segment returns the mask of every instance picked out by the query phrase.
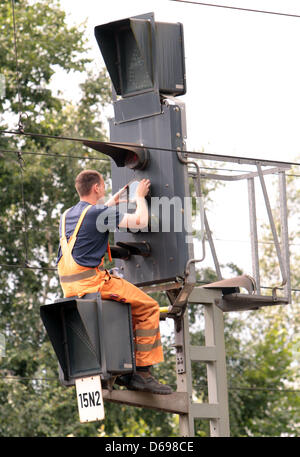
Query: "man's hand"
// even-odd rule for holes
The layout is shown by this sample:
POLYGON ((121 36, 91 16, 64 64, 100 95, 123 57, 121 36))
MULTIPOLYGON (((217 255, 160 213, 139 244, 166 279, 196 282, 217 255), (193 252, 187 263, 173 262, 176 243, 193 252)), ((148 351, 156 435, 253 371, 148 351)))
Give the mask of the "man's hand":
POLYGON ((136 191, 136 196, 139 197, 146 197, 146 196, 149 192, 150 184, 150 180, 148 179, 142 179, 139 184, 136 191))
POLYGON ((122 219, 119 224, 120 228, 142 229, 148 226, 148 221, 149 217, 148 210, 148 206, 145 197, 149 192, 150 184, 150 179, 142 179, 139 184, 136 191, 136 196, 135 200, 136 204, 136 212, 129 214, 130 213, 125 213, 122 219))

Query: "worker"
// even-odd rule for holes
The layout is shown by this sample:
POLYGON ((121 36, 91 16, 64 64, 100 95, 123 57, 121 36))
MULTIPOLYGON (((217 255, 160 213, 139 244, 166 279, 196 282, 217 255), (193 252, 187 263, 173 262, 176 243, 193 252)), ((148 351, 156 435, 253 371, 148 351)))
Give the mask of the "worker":
POLYGON ((108 241, 109 229, 117 228, 122 229, 141 229, 148 226, 148 209, 145 197, 149 191, 150 183, 148 179, 141 180, 136 191, 136 209, 134 213, 120 213, 119 208, 120 198, 126 186, 114 195, 104 205, 105 185, 102 175, 97 170, 84 170, 76 176, 75 185, 80 200, 76 205, 65 211, 60 220, 60 244, 58 252, 57 263, 60 282, 65 297, 76 296, 81 297, 88 293, 100 292, 102 299, 130 303, 131 307, 135 350, 136 372, 128 375, 122 375, 117 378, 116 383, 129 389, 160 394, 168 394, 173 393, 171 387, 156 380, 150 371, 152 366, 163 361, 163 352, 159 327, 159 320, 160 312, 158 303, 151 297, 129 282, 124 279, 109 273, 103 266, 103 259, 106 252, 110 253, 108 241), (105 231, 101 229, 105 213, 107 216, 105 231), (115 218, 109 217, 112 207, 115 218), (102 223, 99 230, 99 219, 102 223))

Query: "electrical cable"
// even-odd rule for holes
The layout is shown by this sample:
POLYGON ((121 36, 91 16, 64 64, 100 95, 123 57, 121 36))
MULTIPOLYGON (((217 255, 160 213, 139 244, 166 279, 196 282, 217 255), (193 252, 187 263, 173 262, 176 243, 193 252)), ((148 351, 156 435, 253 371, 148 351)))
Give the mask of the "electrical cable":
MULTIPOLYGON (((196 280, 196 284, 201 284, 206 285, 204 284, 208 284, 210 283, 206 281, 196 280)), ((273 290, 273 287, 267 286, 260 286, 260 288, 268 290, 273 290)), ((291 291, 296 292, 300 292, 300 289, 296 288, 291 288, 291 291)), ((279 290, 283 290, 283 288, 281 287, 276 288, 279 290)))
MULTIPOLYGON (((40 267, 28 266, 13 264, 2 264, 1 262, 0 267, 8 269, 10 268, 27 269, 39 270, 52 271, 56 271, 57 269, 58 268, 50 267, 40 267)), ((209 284, 208 282, 204 281, 197 280, 196 283, 199 284, 209 284)), ((273 290, 273 287, 263 286, 259 286, 264 289, 273 290)), ((296 292, 300 292, 300 289, 296 288, 291 288, 291 291, 296 292)), ((278 290, 282 290, 282 288, 278 287, 278 290)))
MULTIPOLYGON (((26 226, 24 235, 25 237, 25 254, 26 252, 25 266, 13 264, 0 264, 0 267, 9 268, 25 268, 41 270, 50 271, 56 271, 56 268, 46 267, 33 267, 28 264, 28 259, 27 236, 26 238, 28 226, 26 226)), ((0 152, 14 153, 18 153, 18 159, 22 170, 21 162, 22 158, 20 155, 20 151, 2 149, 0 152)), ((48 153, 41 153, 35 152, 25 151, 22 153, 37 155, 52 155, 48 153)), ((23 209, 25 205, 23 185, 22 188, 22 193, 23 209)), ((58 154, 52 154, 56 157, 58 156, 65 157, 69 157, 71 156, 58 154)), ((74 156, 72 157, 82 159, 82 156, 74 156)), ((293 288, 292 291, 298 292, 300 290, 293 288)), ((61 137, 62 140, 66 138, 61 137)), ((104 159, 97 159, 102 160, 107 161, 104 159)), ((19 133, 18 131, 13 133, 19 133)), ((76 139, 80 142, 81 140, 76 139)), ((71 139, 70 137, 66 139, 71 139)), ((86 157, 83 159, 87 159, 86 157)), ((93 159, 95 158, 90 158, 93 159)), ((263 243, 266 244, 268 243, 263 243)))
MULTIPOLYGON (((90 156, 77 156, 65 154, 53 153, 41 152, 25 151, 21 150, 23 155, 31 155, 46 156, 58 158, 71 158, 83 160, 93 160, 101 162, 110 162, 110 159, 101 158, 90 156)), ((230 169, 226 168, 211 167, 200 165, 200 169, 208 170, 223 171, 245 173, 250 173, 253 171, 251 170, 230 169)), ((0 149, 0 153, 9 154, 15 154, 19 151, 16 150, 8 149, 0 149)), ((287 177, 293 177, 300 178, 300 175, 287 173, 286 174, 287 177)), ((212 178, 208 176, 201 176, 202 180, 203 179, 211 180, 212 178)), ((273 172, 274 176, 279 173, 273 172)), ((300 162, 298 165, 300 166, 300 162)))
MULTIPOLYGON (((232 243, 249 243, 249 240, 247 240, 235 239, 237 240, 231 239, 213 238, 213 241, 225 242, 232 243)), ((269 240, 271 241, 265 240, 267 241, 258 241, 256 242, 260 245, 275 245, 274 241, 269 240)), ((291 242, 287 245, 290 246, 300 246, 300 243, 295 243, 291 242)))
POLYGON ((24 170, 23 165, 24 161, 23 160, 22 155, 19 151, 18 154, 18 159, 20 167, 21 181, 21 201, 22 205, 23 223, 23 229, 22 227, 23 235, 23 240, 24 244, 25 254, 24 264, 29 267, 29 262, 28 241, 28 233, 26 207, 25 201, 24 186, 24 178, 23 174, 24 170))
MULTIPOLYGON (((58 158, 71 158, 83 160, 92 160, 106 162, 110 162, 110 159, 107 159, 89 156, 78 156, 65 154, 53 153, 43 152, 23 151, 22 149, 22 154, 25 155, 31 155, 48 156, 58 158)), ((19 151, 8 149, 0 149, 0 153, 16 153, 19 151)))
MULTIPOLYGON (((29 259, 27 229, 27 222, 26 207, 24 189, 24 174, 23 176, 25 162, 22 156, 22 153, 19 149, 16 153, 20 169, 21 181, 21 201, 22 205, 23 225, 22 232, 23 230, 24 256, 24 262, 25 266, 29 266, 29 259)), ((20 77, 18 60, 17 39, 16 27, 15 14, 15 0, 11 0, 13 23, 14 48, 15 58, 15 63, 17 78, 17 90, 19 110, 19 119, 18 124, 19 132, 22 133, 24 132, 24 128, 22 122, 22 100, 20 88, 20 77)))
POLYGON ((2 264, 1 262, 0 267, 5 268, 9 268, 26 269, 40 270, 51 271, 57 271, 57 268, 51 267, 37 267, 28 265, 10 264, 2 264))
POLYGON ((300 15, 289 13, 284 13, 266 10, 262 10, 246 8, 232 6, 219 4, 214 4, 201 2, 185 0, 168 0, 170 1, 174 1, 174 2, 190 4, 209 7, 213 7, 226 9, 237 10, 237 11, 250 12, 266 14, 274 15, 283 16, 287 17, 300 18, 300 15))
MULTIPOLYGON (((300 392, 300 389, 290 389, 274 387, 267 387, 245 386, 237 386, 231 385, 233 386, 228 386, 228 390, 238 390, 261 391, 269 391, 289 393, 296 393, 300 392)), ((50 381, 57 382, 59 378, 53 377, 37 377, 17 376, 19 377, 11 376, 0 376, 0 379, 6 380, 10 380, 18 382, 23 381, 39 381, 46 382, 50 381)), ((207 384, 201 384, 197 383, 192 385, 195 387, 199 387, 203 389, 207 389, 207 384)))
MULTIPOLYGON (((49 230, 58 230, 59 224, 54 224, 52 225, 43 225, 43 228, 39 228, 32 226, 28 226, 27 224, 27 229, 30 230, 34 230, 40 232, 38 233, 49 232, 49 230)), ((245 243, 243 244, 249 243, 249 240, 235 239, 234 239, 213 238, 213 241, 229 243, 245 243)), ((23 226, 14 225, 14 230, 10 229, 4 228, 4 224, 0 224, 0 233, 7 233, 5 232, 14 233, 19 233, 21 229, 22 231, 23 226)), ((266 240, 256 242, 260 245, 275 245, 274 241, 270 240, 266 240)), ((289 242, 288 246, 300 246, 300 243, 289 242)))
MULTIPOLYGON (((279 165, 286 166, 300 166, 300 162, 291 162, 277 161, 266 159, 262 159, 252 158, 240 156, 234 156, 228 155, 207 153, 196 151, 183 150, 183 149, 180 150, 172 148, 160 147, 156 147, 149 145, 141 145, 135 144, 136 148, 148 149, 162 151, 167 151, 176 153, 181 152, 188 155, 199 155, 199 158, 208 158, 212 160, 218 160, 226 158, 229 161, 236 161, 239 163, 243 163, 254 162, 254 165, 261 162, 265 165, 272 165, 275 163, 279 165)), ((8 130, 0 130, 0 134, 20 135, 33 137, 44 138, 66 141, 72 141, 84 143, 82 142, 87 141, 98 141, 84 138, 72 137, 59 136, 44 134, 29 132, 23 132, 8 130)), ((128 146, 128 143, 116 142, 109 142, 103 141, 103 143, 122 147, 123 146, 128 146)))
POLYGON ((20 88, 20 76, 18 60, 17 39, 16 27, 15 14, 15 0, 11 0, 13 21, 13 26, 14 44, 15 62, 17 78, 17 90, 19 109, 19 116, 18 127, 20 132, 24 132, 24 127, 22 123, 22 100, 20 88))

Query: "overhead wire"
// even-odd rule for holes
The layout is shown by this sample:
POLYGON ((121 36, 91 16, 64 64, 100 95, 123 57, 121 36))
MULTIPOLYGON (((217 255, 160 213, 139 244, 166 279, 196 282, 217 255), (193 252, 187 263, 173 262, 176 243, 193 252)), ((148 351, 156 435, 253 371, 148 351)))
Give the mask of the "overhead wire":
MULTIPOLYGON (((97 157, 89 156, 78 156, 71 154, 52 153, 46 152, 25 151, 22 150, 22 154, 25 155, 31 155, 46 156, 58 158, 71 158, 83 160, 93 160, 103 162, 110 162, 110 159, 101 158, 97 157)), ((7 154, 11 153, 13 154, 18 152, 18 151, 10 149, 1 149, 0 147, 0 153, 7 153, 7 154)))
MULTIPOLYGON (((196 280, 197 285, 198 284, 201 284, 206 285, 204 284, 209 284, 209 282, 200 280, 196 280)), ((268 290, 273 290, 273 287, 267 286, 260 286, 260 288, 268 290)), ((291 291, 296 292, 300 292, 300 289, 296 288, 291 288, 291 291)), ((283 288, 281 287, 276 288, 279 290, 283 290, 283 288)))
MULTIPOLYGON (((25 163, 20 150, 19 149, 16 153, 19 166, 20 170, 21 180, 21 202, 22 206, 23 226, 22 230, 23 232, 24 254, 24 265, 27 266, 29 265, 28 237, 27 232, 27 219, 25 198, 24 187, 24 167, 25 163)), ((19 133, 24 133, 24 127, 22 123, 22 100, 20 86, 20 78, 18 58, 17 41, 17 37, 15 15, 15 1, 11 0, 13 23, 14 51, 15 57, 15 63, 17 78, 17 91, 19 110, 19 118, 18 125, 19 133)))
MULTIPOLYGON (((43 224, 43 228, 38 228, 35 226, 31 226, 27 225, 27 229, 30 230, 34 230, 40 232, 38 233, 49 232, 49 230, 57 230, 60 224, 46 225, 43 224)), ((7 230, 7 227, 4 228, 4 224, 0 224, 0 233, 19 233, 21 229, 22 231, 23 226, 15 225, 14 225, 13 229, 9 228, 7 230)), ((243 239, 230 239, 218 238, 212 237, 213 242, 214 241, 230 243, 249 243, 249 240, 243 239)), ((271 240, 266 240, 262 241, 258 241, 256 242, 260 245, 275 245, 275 242, 271 240)), ((300 246, 300 243, 289 242, 288 246, 300 246)))
MULTIPOLYGON (((81 159, 86 159, 105 161, 110 161, 110 159, 105 159, 94 157, 88 157, 64 155, 60 154, 42 153, 30 151, 23 151, 23 154, 42 155, 66 158, 71 157, 81 159)), ((49 271, 55 271, 57 268, 47 267, 34 267, 29 265, 25 266, 25 268, 49 271)), ((0 264, 1 267, 12 268, 24 268, 24 266, 15 264, 0 264)), ((11 153, 19 153, 19 151, 13 150, 4 149, 0 149, 0 152, 11 153)), ((55 138, 71 140, 73 139, 69 137, 53 137, 55 138)), ((211 168, 216 169, 213 167, 200 167, 202 168, 211 169, 211 168)), ((241 170, 236 170, 230 169, 229 171, 243 171, 241 170)), ((294 291, 300 291, 297 289, 291 289, 294 291)), ((77 138, 76 141, 83 141, 77 138)), ((217 169, 224 171, 224 168, 217 169)), ((10 132, 8 133, 20 133, 18 132, 10 132)), ((265 241, 261 243, 267 244, 265 241)), ((270 241, 269 244, 273 244, 270 241)), ((36 135, 41 135, 39 134, 33 134, 36 135)), ((53 138, 52 134, 50 137, 53 138)))
MULTIPOLYGON (((169 0, 174 2, 192 4, 202 6, 219 8, 235 10, 247 12, 251 12, 269 14, 283 16, 300 18, 300 15, 289 13, 285 13, 273 11, 256 9, 247 8, 228 5, 202 2, 185 0, 169 0)), ((83 139, 71 137, 56 136, 36 133, 24 132, 23 126, 20 127, 20 121, 19 123, 19 131, 14 131, 0 130, 0 134, 6 133, 9 134, 21 134, 27 135, 46 138, 51 138, 61 140, 78 141, 82 143, 83 139)), ((19 106, 21 107, 20 83, 18 61, 16 31, 14 0, 11 0, 13 12, 14 45, 15 50, 16 66, 18 86, 18 90, 19 106)), ((166 150, 171 151, 178 152, 177 149, 164 148, 160 148, 149 146, 144 145, 140 147, 147 147, 150 149, 166 150)), ((231 158, 252 160, 251 158, 230 156, 225 156, 221 156, 231 158)), ((290 162, 277 162, 279 163, 299 166, 300 163, 290 162)), ((192 151, 182 151, 188 154, 194 153, 199 154, 204 154, 204 153, 192 151)), ((252 159, 255 160, 262 160, 265 162, 269 162, 263 159, 252 159)), ((217 157, 221 154, 212 154, 217 157)), ((122 146, 122 143, 115 143, 121 146, 122 146)), ((123 143, 124 147, 127 143, 123 143)), ((111 142, 110 142, 110 144, 115 144, 111 142)), ((21 118, 22 113, 20 113, 21 118)), ((137 144, 136 147, 139 147, 137 144)))
POLYGON ((248 12, 266 14, 274 15, 279 16, 291 17, 296 18, 300 18, 300 15, 291 13, 278 12, 269 10, 252 9, 250 8, 240 7, 228 5, 209 3, 187 0, 168 0, 170 1, 195 5, 210 7, 220 8, 224 9, 235 10, 244 12, 248 12))
POLYGON ((23 231, 23 238, 25 254, 24 263, 27 267, 29 264, 29 255, 28 248, 27 219, 24 188, 24 161, 22 155, 20 151, 18 151, 17 155, 20 169, 21 181, 21 202, 22 206, 23 222, 22 233, 23 231))
MULTIPOLYGON (((229 385, 227 390, 236 390, 259 391, 269 391, 287 393, 300 393, 300 389, 293 389, 272 387, 241 386, 229 385)), ((40 377, 18 376, 13 376, 9 375, 7 376, 0 376, 0 380, 6 380, 18 382, 24 381, 53 382, 59 382, 58 378, 54 377, 40 377)), ((207 384, 201 383, 194 383, 192 387, 198 387, 204 390, 208 388, 207 384)))
MULTIPOLYGON (((29 132, 25 132, 21 122, 22 114, 22 103, 20 89, 20 79, 18 63, 17 42, 17 38, 15 17, 14 0, 11 0, 13 13, 14 46, 16 66, 19 109, 19 131, 7 130, 1 130, 0 134, 4 134, 21 135, 35 137, 78 142, 82 143, 85 139, 80 138, 60 136, 29 132)), ((86 157, 63 154, 39 153, 38 152, 22 151, 16 151, 21 172, 21 190, 24 226, 23 230, 24 234, 25 260, 24 268, 47 270, 55 270, 55 268, 33 267, 29 265, 28 254, 27 226, 24 190, 23 167, 24 161, 21 154, 45 155, 55 157, 71 157, 85 160, 90 159, 90 157, 86 157)), ((178 152, 178 149, 163 148, 143 145, 142 147, 148 147, 149 149, 166 150, 178 152)), ((19 268, 23 267, 15 264, 11 265, 5 264, 0 264, 0 266, 10 268, 14 267, 19 268)), ((281 162, 279 163, 299 166, 299 163, 291 162, 281 162)), ((222 156, 223 157, 229 157, 238 160, 242 160, 246 157, 222 156)), ((194 153, 198 153, 194 151, 189 151, 183 150, 185 154, 194 153)), ((110 143, 111 144, 115 144, 119 146, 126 145, 126 143, 110 143)), ((11 150, 6 150, 2 149, 1 152, 7 152, 5 153, 14 152, 11 150)), ((205 4, 205 6, 217 6, 221 7, 221 5, 215 5, 205 4)), ((93 157, 93 160, 106 160, 95 157, 93 157)), ((219 156, 218 154, 214 154, 215 158, 219 156)), ((204 4, 199 2, 197 3, 204 5, 204 4)), ((199 152, 200 155, 204 153, 199 152)))
MULTIPOLYGON (((58 158, 71 158, 85 160, 92 160, 106 162, 110 162, 110 158, 101 158, 93 156, 84 155, 84 156, 69 154, 52 153, 46 152, 30 151, 22 150, 22 155, 29 155, 48 156, 58 158)), ((209 166, 200 165, 200 169, 207 170, 223 171, 241 173, 251 173, 253 170, 244 170, 228 168, 209 167, 209 166)), ((6 149, 0 148, 0 153, 7 154, 15 154, 19 152, 18 150, 14 149, 6 149)), ((285 173, 286 176, 300 178, 300 175, 296 174, 285 173)), ((201 178, 210 180, 212 178, 208 176, 202 175, 201 178)), ((300 166, 300 163, 291 163, 292 165, 296 165, 300 166)), ((273 172, 274 175, 278 174, 278 172, 273 172)), ((173 149, 169 149, 169 151, 176 151, 173 149)), ((116 144, 118 143, 113 143, 109 142, 109 144, 116 144)), ((199 151, 198 154, 203 154, 199 151)), ((162 150, 166 150, 164 147, 162 150)), ((181 152, 187 152, 186 150, 181 152)), ((198 153, 194 151, 193 151, 193 153, 198 153)), ((143 145, 139 147, 144 147, 143 145)), ((120 143, 117 144, 120 145, 120 143)))
POLYGON ((29 265, 10 264, 4 264, 0 263, 0 267, 7 268, 12 268, 27 269, 38 270, 53 271, 57 271, 57 268, 53 267, 37 267, 29 265))
MULTIPOLYGON (((59 137, 51 135, 40 134, 32 133, 27 133, 27 131, 25 135, 38 136, 46 137, 54 139, 65 140, 72 141, 72 140, 81 142, 85 140, 82 139, 69 137, 59 137)), ((67 155, 46 153, 42 153, 29 151, 22 152, 26 154, 41 155, 49 155, 57 157, 71 157, 71 156, 67 155)), ((35 267, 29 266, 25 261, 25 268, 41 270, 55 271, 57 268, 45 267, 35 267)), ((24 266, 13 264, 0 264, 1 267, 12 268, 16 267, 17 268, 24 268, 24 266)), ((104 161, 107 159, 103 159, 92 157, 72 156, 73 158, 85 159, 98 160, 104 161)), ((6 149, 1 149, 0 152, 15 153, 20 151, 10 150, 6 149)), ((9 131, 4 131, 4 133, 15 134, 24 134, 23 132, 9 131)), ((291 289, 294 291, 298 292, 298 289, 291 289)), ((300 165, 300 164, 292 163, 290 164, 296 165, 300 165)), ((178 152, 174 149, 173 149, 167 149, 170 150, 178 152)), ((114 143, 120 145, 122 143, 114 143)), ((232 171, 238 171, 236 170, 229 170, 232 171)), ((145 147, 144 145, 140 147, 145 147)), ((159 147, 155 149, 160 149, 159 147)), ((221 170, 225 169, 218 169, 221 170)), ((126 145, 126 143, 123 144, 126 145)), ((186 152, 188 151, 183 151, 186 152)), ((210 167, 205 167, 208 168, 210 167)), ((26 258, 27 260, 27 255, 26 258)))
MULTIPOLYGON (((45 267, 27 266, 15 264, 6 264, 0 263, 0 267, 2 267, 6 269, 15 268, 22 269, 26 269, 52 271, 57 271, 57 268, 53 267, 45 267)), ((209 284, 209 282, 205 281, 197 280, 196 283, 199 284, 209 284)), ((273 287, 265 286, 260 286, 261 288, 269 290, 273 290, 273 287)), ((300 292, 300 289, 296 288, 291 288, 292 293, 293 292, 300 292)), ((283 288, 278 287, 278 290, 280 290, 283 288)))
MULTIPOLYGON (((300 166, 300 162, 296 162, 290 161, 289 162, 272 160, 268 159, 239 156, 226 155, 222 154, 206 153, 202 151, 193 151, 181 149, 169 148, 164 147, 160 146, 159 147, 150 145, 144 145, 135 144, 134 146, 135 148, 148 149, 162 151, 167 151, 176 153, 181 152, 188 155, 196 154, 199 155, 199 158, 203 157, 204 159, 208 157, 213 160, 218 160, 226 158, 229 161, 234 161, 238 163, 253 162, 254 166, 257 163, 262 162, 267 165, 272 165, 275 163, 279 165, 286 166, 300 166)), ((0 134, 21 135, 40 138, 45 138, 57 140, 62 141, 71 141, 83 143, 85 142, 100 141, 96 139, 74 137, 58 136, 53 135, 30 132, 22 132, 11 130, 0 130, 0 134)), ((108 144, 114 146, 124 147, 128 146, 128 143, 108 141, 102 141, 103 144, 108 144)))
POLYGON ((18 59, 17 40, 16 22, 15 17, 15 0, 11 0, 12 11, 13 25, 14 48, 15 60, 16 71, 17 79, 17 93, 19 109, 19 116, 18 127, 20 132, 24 132, 24 127, 22 123, 22 100, 20 86, 20 76, 18 59))

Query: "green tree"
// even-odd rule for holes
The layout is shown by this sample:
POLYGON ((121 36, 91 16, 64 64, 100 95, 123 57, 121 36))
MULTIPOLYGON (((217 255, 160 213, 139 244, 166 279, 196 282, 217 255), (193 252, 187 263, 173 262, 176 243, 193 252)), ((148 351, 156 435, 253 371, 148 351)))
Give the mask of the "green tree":
MULTIPOLYGON (((102 172, 109 185, 110 167, 107 158, 82 146, 79 142, 57 140, 39 136, 15 136, 1 134, 0 139, 0 192, 1 203, 0 236, 0 332, 6 336, 6 354, 0 361, 0 436, 178 436, 178 416, 120 405, 105 404, 106 419, 103 423, 79 424, 74 388, 65 388, 58 384, 57 361, 39 317, 39 306, 62 294, 54 267, 58 242, 58 220, 60 212, 77 201, 73 188, 74 177, 83 167, 96 168, 102 172), (3 265, 16 265, 22 268, 11 268, 3 265), (23 268, 26 261, 33 268, 23 268), (19 150, 20 154, 13 153, 8 150, 19 150)), ((0 98, 0 128, 16 128, 20 112, 25 131, 56 136, 105 138, 101 114, 102 107, 110 100, 110 84, 104 71, 97 75, 90 72, 86 55, 87 45, 83 27, 68 27, 65 14, 55 0, 35 2, 15 0, 18 59, 16 66, 13 42, 13 27, 11 2, 2 2, 0 8, 0 72, 5 78, 7 96, 0 98), (58 69, 63 69, 70 81, 74 72, 85 73, 85 82, 80 86, 81 97, 76 106, 59 98, 51 90, 51 79, 58 69)), ((299 396, 280 390, 294 385, 293 361, 295 344, 290 337, 290 327, 271 311, 267 320, 264 312, 250 312, 245 320, 225 315, 225 331, 232 436, 257 435, 274 436, 281 433, 296 434, 299 421, 299 396), (244 339, 245 330, 249 330, 252 338, 244 339)), ((175 386, 175 354, 171 347, 172 337, 165 337, 165 363, 156 368, 156 376, 175 386)), ((202 310, 194 306, 189 309, 193 344, 203 344, 202 310)), ((203 401, 207 399, 205 367, 198 364, 193 366, 195 395, 203 401)), ((212 282, 215 278, 212 271, 200 272, 199 280, 212 282)), ((208 435, 208 423, 200 423, 198 435, 208 435)), ((162 306, 167 302, 162 293, 158 298, 162 306)), ((295 276, 294 286, 299 285, 299 276, 295 276)), ((292 197, 299 202, 296 189, 292 197)))
MULTIPOLYGON (((74 176, 84 167, 96 168, 108 178, 109 164, 105 157, 82 148, 79 143, 57 141, 42 137, 1 135, 0 185, 1 190, 0 260, 1 266, 0 293, 1 300, 0 319, 0 331, 6 335, 6 355, 1 359, 0 399, 0 432, 1 436, 60 435, 74 433, 78 424, 74 391, 62 388, 57 382, 57 363, 39 316, 39 306, 61 293, 55 270, 55 261, 58 244, 58 221, 60 210, 77 202, 74 190, 74 176), (7 151, 18 149, 21 157, 7 151), (3 265, 18 265, 22 268, 9 268, 3 265), (23 268, 26 261, 31 268, 23 268), (47 383, 35 379, 48 379, 47 383)), ((110 98, 109 84, 104 72, 96 76, 88 72, 85 82, 81 86, 81 99, 76 107, 54 96, 48 85, 57 68, 64 69, 71 77, 71 72, 85 72, 87 63, 84 29, 66 26, 65 15, 56 1, 39 2, 16 2, 15 12, 17 29, 18 71, 16 65, 13 42, 13 26, 11 2, 1 3, 0 25, 1 29, 0 73, 5 76, 6 93, 0 104, 1 128, 15 128, 21 110, 25 131, 51 135, 105 138, 101 121, 99 107, 104 105, 110 98)), ((96 434, 97 424, 90 427, 80 428, 79 434, 96 434)))

